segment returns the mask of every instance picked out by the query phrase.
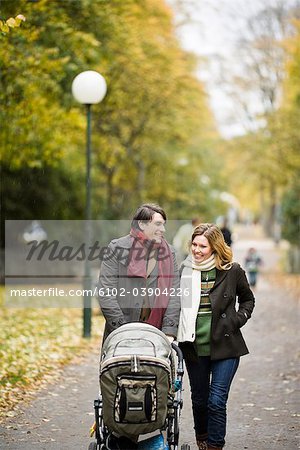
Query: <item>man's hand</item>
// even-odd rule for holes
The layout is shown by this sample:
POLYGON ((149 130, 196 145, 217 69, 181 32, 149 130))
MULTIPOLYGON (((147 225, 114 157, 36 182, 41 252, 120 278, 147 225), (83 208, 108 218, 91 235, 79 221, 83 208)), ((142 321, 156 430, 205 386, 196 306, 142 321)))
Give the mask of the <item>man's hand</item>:
POLYGON ((166 336, 168 339, 170 343, 171 345, 174 340, 174 337, 170 335, 166 335, 166 336))

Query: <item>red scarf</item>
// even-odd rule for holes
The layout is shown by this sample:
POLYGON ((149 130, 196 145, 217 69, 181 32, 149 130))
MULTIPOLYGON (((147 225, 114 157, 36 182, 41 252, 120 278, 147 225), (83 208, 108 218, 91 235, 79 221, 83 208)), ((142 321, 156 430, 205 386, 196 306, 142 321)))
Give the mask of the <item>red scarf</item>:
POLYGON ((143 277, 146 281, 147 275, 147 262, 149 254, 153 249, 157 249, 158 253, 158 277, 157 288, 159 294, 155 298, 154 306, 151 310, 147 323, 161 329, 163 320, 164 314, 168 306, 170 295, 170 289, 172 286, 174 271, 172 254, 169 245, 163 238, 160 244, 149 240, 148 240, 140 230, 135 229, 131 229, 130 234, 134 238, 129 256, 129 263, 127 271, 127 275, 130 277, 143 277), (163 292, 168 293, 168 295, 163 294, 163 292))

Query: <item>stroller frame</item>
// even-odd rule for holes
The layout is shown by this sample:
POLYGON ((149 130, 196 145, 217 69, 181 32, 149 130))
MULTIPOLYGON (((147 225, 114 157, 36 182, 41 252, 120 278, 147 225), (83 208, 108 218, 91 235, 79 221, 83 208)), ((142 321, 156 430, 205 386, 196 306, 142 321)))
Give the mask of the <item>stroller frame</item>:
MULTIPOLYGON (((170 345, 176 353, 178 362, 176 370, 176 378, 175 382, 177 386, 177 390, 175 390, 174 396, 168 396, 168 411, 164 427, 159 431, 166 431, 166 439, 169 450, 178 450, 179 438, 179 427, 181 411, 183 406, 182 393, 182 381, 184 373, 183 362, 183 356, 179 347, 174 342, 170 345)), ((107 427, 104 422, 103 417, 103 402, 101 393, 100 391, 98 399, 94 400, 95 424, 95 436, 96 442, 91 442, 88 450, 111 450, 105 446, 107 439, 110 434, 107 427)), ((180 450, 190 450, 190 446, 187 444, 183 444, 180 450)))

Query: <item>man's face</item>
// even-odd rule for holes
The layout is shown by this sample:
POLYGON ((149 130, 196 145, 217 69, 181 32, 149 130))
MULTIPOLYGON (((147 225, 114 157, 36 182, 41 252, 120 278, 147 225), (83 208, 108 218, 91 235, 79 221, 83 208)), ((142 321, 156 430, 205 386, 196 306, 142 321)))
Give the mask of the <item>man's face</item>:
POLYGON ((160 213, 155 212, 153 216, 152 217, 151 221, 145 222, 139 222, 139 225, 147 239, 155 241, 157 243, 161 243, 165 230, 164 223, 165 225, 165 221, 160 213))

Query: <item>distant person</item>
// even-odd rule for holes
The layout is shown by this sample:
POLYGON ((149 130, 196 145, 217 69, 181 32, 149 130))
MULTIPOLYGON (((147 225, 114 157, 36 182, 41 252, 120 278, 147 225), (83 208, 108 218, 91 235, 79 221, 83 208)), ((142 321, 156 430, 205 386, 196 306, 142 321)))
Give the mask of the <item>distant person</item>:
POLYGON ((248 280, 251 287, 255 287, 257 282, 257 278, 262 261, 261 257, 259 256, 255 248, 251 247, 249 249, 245 258, 245 267, 247 274, 248 280))
POLYGON ((178 259, 182 261, 182 260, 186 258, 189 252, 189 241, 191 236, 194 229, 201 221, 199 217, 194 217, 191 221, 191 222, 184 224, 179 228, 173 239, 173 245, 178 255, 178 259))
POLYGON ((228 222, 227 219, 224 219, 223 224, 220 228, 224 238, 226 244, 230 247, 231 247, 232 243, 232 234, 228 226, 228 222))
POLYGON ((220 450, 225 446, 226 424, 226 411, 228 396, 231 384, 237 370, 241 356, 247 354, 248 350, 240 330, 250 318, 254 307, 254 297, 247 280, 244 270, 232 260, 232 251, 225 243, 222 233, 216 225, 204 223, 196 227, 191 237, 191 254, 182 262, 181 281, 181 309, 177 339, 183 353, 190 382, 195 434, 198 448, 204 450, 220 450))

